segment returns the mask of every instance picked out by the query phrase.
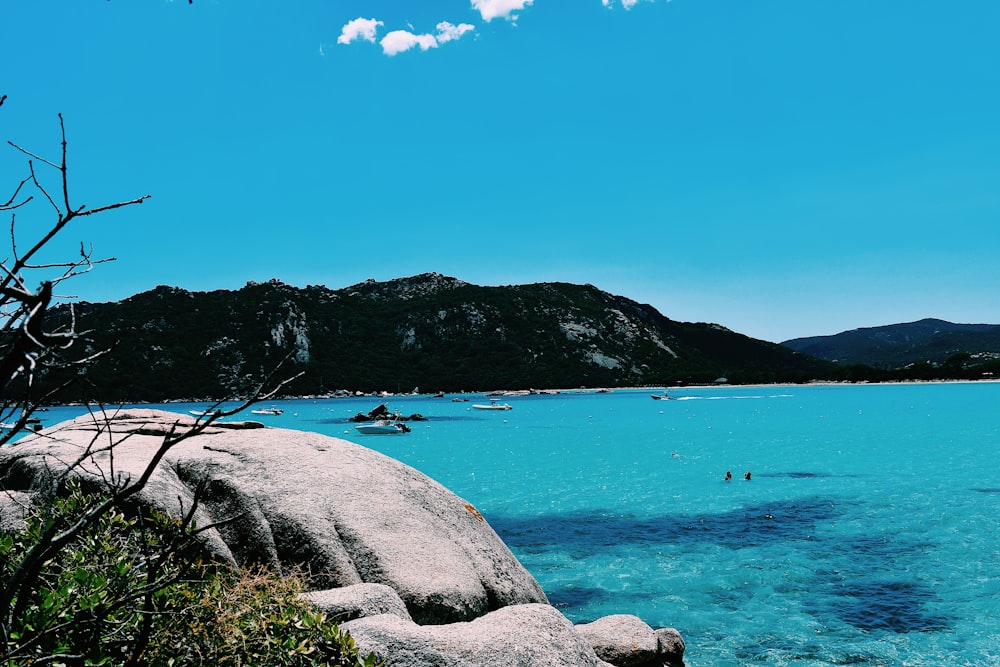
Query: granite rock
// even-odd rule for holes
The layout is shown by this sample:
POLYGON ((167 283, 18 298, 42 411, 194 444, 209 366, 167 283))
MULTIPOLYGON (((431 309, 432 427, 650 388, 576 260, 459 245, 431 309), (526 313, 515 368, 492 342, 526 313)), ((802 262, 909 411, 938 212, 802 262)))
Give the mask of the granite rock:
POLYGON ((590 642, 598 656, 617 667, 635 667, 646 664, 657 657, 658 649, 658 641, 653 629, 639 618, 632 615, 619 614, 604 617, 590 623, 577 625, 575 630, 590 642))
POLYGON ((525 604, 505 607, 472 621, 434 626, 422 626, 393 615, 374 616, 351 621, 342 625, 352 636, 363 654, 374 652, 385 661, 386 667, 611 667, 599 659, 586 639, 575 631, 571 623, 553 607, 543 604, 525 604))
POLYGON ((636 616, 620 614, 601 618, 593 622, 575 626, 576 631, 590 642, 596 653, 601 659, 618 667, 684 667, 683 659, 685 644, 679 632, 672 628, 653 629, 636 616))
MULTIPOLYGON (((205 533, 210 551, 226 562, 243 565, 264 564, 280 572, 304 567, 318 590, 366 583, 386 584, 398 593, 414 621, 425 624, 471 620, 507 605, 548 602, 539 585, 521 565, 473 505, 409 466, 356 444, 315 433, 276 428, 259 428, 259 423, 214 423, 200 436, 180 442, 169 451, 142 494, 140 501, 176 515, 191 507, 199 490, 197 525, 220 524, 205 533)), ((19 499, 44 486, 51 475, 89 450, 76 472, 95 485, 113 469, 106 445, 114 443, 114 474, 137 476, 168 432, 193 426, 193 417, 156 410, 132 409, 108 414, 106 419, 88 415, 46 429, 0 449, 0 489, 19 499)))
POLYGON ((412 620, 404 603, 395 590, 383 584, 363 583, 345 587, 304 593, 302 597, 313 604, 331 620, 340 623, 360 618, 385 614, 392 614, 408 620, 412 620))

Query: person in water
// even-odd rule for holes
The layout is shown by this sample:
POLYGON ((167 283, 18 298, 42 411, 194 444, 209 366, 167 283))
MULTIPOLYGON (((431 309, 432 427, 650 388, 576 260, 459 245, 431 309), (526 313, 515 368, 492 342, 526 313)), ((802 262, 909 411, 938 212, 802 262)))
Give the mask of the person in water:
POLYGON ((750 471, 746 471, 744 474, 744 479, 748 481, 751 480, 751 475, 750 471))
POLYGON ((731 471, 726 471, 725 477, 725 481, 730 481, 732 480, 732 476, 731 471))

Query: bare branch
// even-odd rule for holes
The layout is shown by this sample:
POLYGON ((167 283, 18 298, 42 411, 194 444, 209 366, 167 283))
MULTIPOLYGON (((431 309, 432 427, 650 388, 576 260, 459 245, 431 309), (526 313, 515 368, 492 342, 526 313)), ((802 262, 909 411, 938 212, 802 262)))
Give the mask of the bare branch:
POLYGON ((11 196, 6 202, 0 205, 0 210, 10 210, 18 208, 31 201, 32 197, 30 196, 24 201, 15 204, 14 202, 21 190, 29 181, 31 177, 27 177, 20 182, 11 196))
POLYGON ((103 206, 94 209, 80 210, 74 212, 74 216, 82 217, 91 215, 123 207, 142 203, 151 197, 151 195, 145 195, 129 201, 121 202, 103 206))
POLYGON ((62 179, 63 200, 67 216, 72 209, 69 199, 68 184, 67 151, 67 143, 63 116, 60 112, 58 115, 61 134, 61 168, 60 168, 62 179))
POLYGON ((8 144, 17 150, 21 152, 34 160, 36 160, 48 165, 56 169, 60 169, 60 166, 51 161, 44 158, 24 148, 13 142, 8 140, 8 144))

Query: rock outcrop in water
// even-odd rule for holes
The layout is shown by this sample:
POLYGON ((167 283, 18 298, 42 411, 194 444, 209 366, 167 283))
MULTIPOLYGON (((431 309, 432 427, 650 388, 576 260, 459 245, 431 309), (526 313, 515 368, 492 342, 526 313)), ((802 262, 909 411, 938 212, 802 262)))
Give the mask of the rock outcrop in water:
POLYGON ((416 413, 407 416, 392 412, 388 408, 386 404, 380 404, 368 413, 358 413, 349 419, 350 422, 369 422, 379 420, 410 421, 427 421, 427 418, 420 414, 416 413))
MULTIPOLYGON (((634 617, 611 617, 613 632, 601 632, 601 621, 576 629, 549 604, 539 584, 521 565, 475 507, 416 470, 390 458, 347 441, 307 432, 263 427, 257 422, 215 423, 204 433, 171 448, 142 494, 141 502, 177 515, 194 503, 196 489, 202 488, 196 520, 200 526, 223 522, 204 534, 210 551, 233 565, 264 564, 279 572, 307 566, 318 589, 307 596, 315 603, 343 620, 364 651, 377 651, 391 665, 602 665, 600 656, 616 665, 682 664, 683 644, 660 642, 654 631, 634 617)), ((114 468, 121 473, 138 474, 169 430, 194 424, 189 416, 145 409, 122 411, 102 421, 89 415, 46 429, 0 450, 0 526, 15 526, 32 494, 52 473, 79 457, 92 443, 114 441, 114 468)), ((78 472, 96 482, 111 465, 106 451, 88 458, 78 472)))

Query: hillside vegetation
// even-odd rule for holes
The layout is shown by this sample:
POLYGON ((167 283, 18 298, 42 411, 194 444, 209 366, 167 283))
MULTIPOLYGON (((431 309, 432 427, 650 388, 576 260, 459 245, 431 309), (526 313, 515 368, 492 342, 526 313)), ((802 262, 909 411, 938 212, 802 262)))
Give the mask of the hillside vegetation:
POLYGON ((957 324, 937 319, 925 319, 914 322, 851 330, 832 335, 793 339, 782 344, 796 351, 845 366, 862 364, 877 369, 901 369, 918 365, 959 368, 981 367, 985 371, 993 369, 1000 357, 1000 325, 982 324, 957 324))
MULTIPOLYGON (((288 355, 286 373, 305 372, 287 391, 297 394, 320 394, 342 389, 354 391, 477 391, 505 389, 588 387, 711 382, 723 376, 733 383, 806 381, 830 376, 830 365, 776 344, 753 339, 713 324, 675 322, 649 306, 584 285, 552 283, 486 288, 433 273, 383 282, 369 281, 339 290, 318 286, 296 288, 277 281, 251 283, 236 291, 194 292, 163 286, 116 303, 82 303, 75 306, 78 330, 89 330, 93 351, 112 345, 113 350, 85 373, 104 401, 157 401, 180 398, 221 397, 244 394, 288 355)), ((60 308, 58 316, 69 319, 68 308, 60 308)))

